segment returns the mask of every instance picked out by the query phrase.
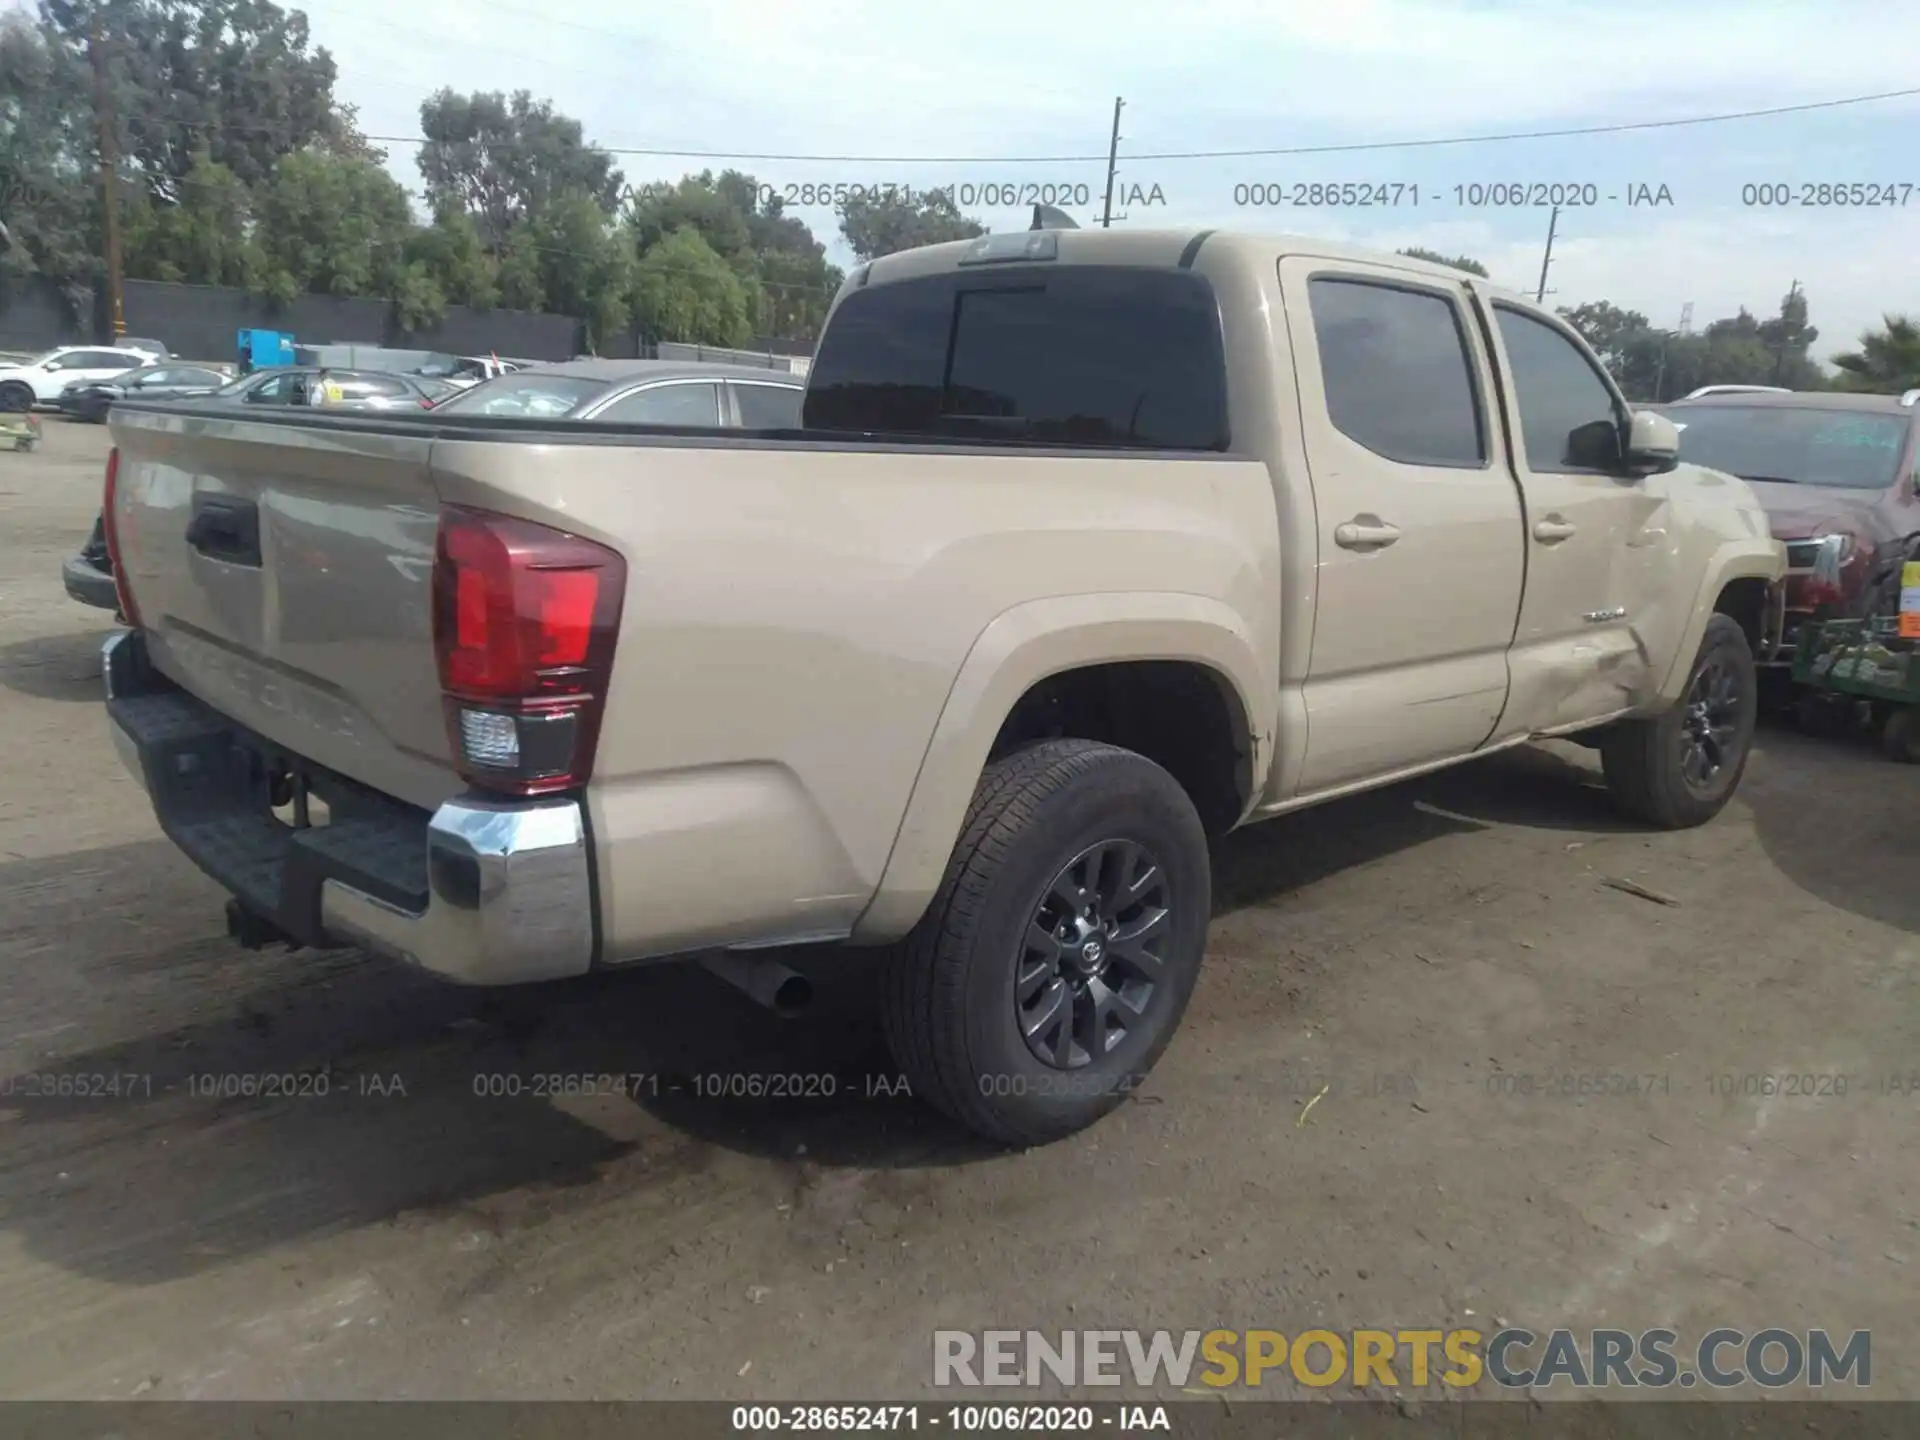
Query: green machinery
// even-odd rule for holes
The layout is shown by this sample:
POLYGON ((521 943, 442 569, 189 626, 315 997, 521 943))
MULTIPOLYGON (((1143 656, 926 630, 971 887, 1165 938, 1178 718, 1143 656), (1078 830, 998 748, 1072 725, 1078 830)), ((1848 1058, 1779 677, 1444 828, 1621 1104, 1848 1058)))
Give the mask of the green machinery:
POLYGON ((1905 763, 1920 763, 1920 543, 1915 543, 1903 568, 1896 612, 1883 614, 1884 603, 1860 618, 1807 623, 1801 630, 1793 663, 1793 679, 1805 687, 1798 705, 1803 726, 1811 731, 1833 733, 1843 729, 1864 711, 1880 732, 1885 753, 1905 763))

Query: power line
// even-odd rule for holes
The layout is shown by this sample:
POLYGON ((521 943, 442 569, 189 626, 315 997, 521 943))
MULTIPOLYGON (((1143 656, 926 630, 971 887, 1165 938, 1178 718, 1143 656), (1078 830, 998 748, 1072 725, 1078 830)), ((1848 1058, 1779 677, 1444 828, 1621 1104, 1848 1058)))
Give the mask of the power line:
MULTIPOLYGON (((1383 141, 1263 148, 1130 153, 1133 161, 1180 161, 1360 153, 1662 130, 1812 112, 1920 96, 1920 86, 1846 97, 1698 116, 1575 127, 1383 141)), ((592 148, 613 156, 688 159, 861 164, 950 165, 1105 163, 1106 154, 968 156, 853 154, 733 151, 614 146, 585 142, 592 148)), ((220 121, 190 121, 161 116, 137 118, 163 127, 277 134, 287 132, 289 125, 250 125, 220 121)), ((361 138, 377 144, 430 144, 427 136, 367 134, 361 138)), ((489 148, 510 150, 517 142, 486 139, 489 148)))

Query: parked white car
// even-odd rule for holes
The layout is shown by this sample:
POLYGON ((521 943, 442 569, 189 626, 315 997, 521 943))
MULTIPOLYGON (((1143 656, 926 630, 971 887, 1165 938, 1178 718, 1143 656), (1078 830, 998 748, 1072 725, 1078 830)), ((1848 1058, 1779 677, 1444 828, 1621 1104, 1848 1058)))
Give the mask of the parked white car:
POLYGON ((0 412, 56 403, 61 392, 71 383, 103 381, 134 368, 166 358, 164 349, 150 348, 137 342, 115 346, 65 346, 49 351, 21 364, 0 366, 0 412))

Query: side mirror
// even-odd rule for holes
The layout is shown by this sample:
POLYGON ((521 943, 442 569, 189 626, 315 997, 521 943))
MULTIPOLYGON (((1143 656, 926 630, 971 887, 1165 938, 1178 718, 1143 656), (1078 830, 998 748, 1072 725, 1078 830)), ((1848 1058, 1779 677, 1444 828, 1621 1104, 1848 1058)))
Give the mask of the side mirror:
POLYGON ((1611 419, 1590 422, 1577 427, 1568 433, 1565 451, 1565 463, 1583 469, 1614 471, 1620 468, 1622 461, 1620 428, 1611 419))
POLYGON ((1639 411, 1632 414, 1624 464, 1628 473, 1636 477, 1666 473, 1674 470, 1679 462, 1680 438, 1678 427, 1664 415, 1648 411, 1639 411))

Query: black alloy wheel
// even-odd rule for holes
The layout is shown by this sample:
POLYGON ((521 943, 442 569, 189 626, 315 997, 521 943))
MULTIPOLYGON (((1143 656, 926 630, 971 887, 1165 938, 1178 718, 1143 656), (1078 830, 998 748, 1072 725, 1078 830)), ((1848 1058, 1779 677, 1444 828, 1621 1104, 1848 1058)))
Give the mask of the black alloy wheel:
POLYGON ((1169 936, 1170 896, 1165 870, 1151 850, 1137 841, 1109 838, 1082 851, 1055 876, 1025 930, 1018 959, 1014 1003, 1022 1036, 1033 1055, 1054 1070, 1086 1067, 1148 1021, 1165 965, 1159 949, 1169 936))
POLYGON ((1702 665, 1693 678, 1686 700, 1680 735, 1682 777, 1695 793, 1711 794, 1725 769, 1740 758, 1737 748, 1742 712, 1740 681, 1723 657, 1715 655, 1702 665))

